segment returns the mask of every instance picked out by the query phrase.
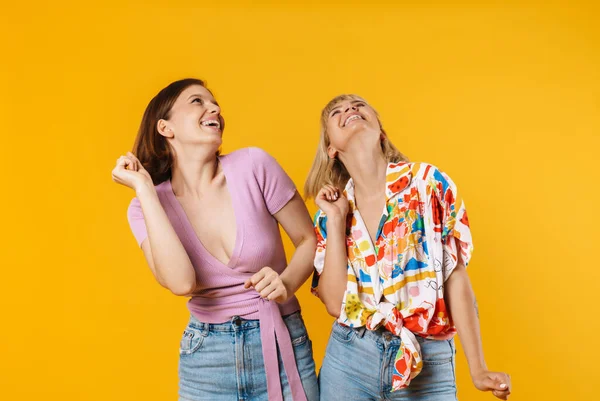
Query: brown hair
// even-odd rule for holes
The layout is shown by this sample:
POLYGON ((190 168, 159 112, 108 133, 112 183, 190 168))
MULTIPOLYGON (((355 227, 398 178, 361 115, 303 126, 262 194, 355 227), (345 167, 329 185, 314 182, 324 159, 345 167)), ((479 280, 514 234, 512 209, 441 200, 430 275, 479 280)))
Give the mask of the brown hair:
POLYGON ((173 152, 166 138, 159 133, 157 126, 159 120, 163 119, 168 120, 170 116, 171 109, 179 96, 184 90, 193 85, 199 85, 206 88, 205 82, 201 80, 192 78, 188 78, 173 82, 159 92, 149 103, 144 113, 133 148, 133 152, 150 175, 155 185, 156 185, 171 178, 171 171, 174 160, 173 152))
MULTIPOLYGON (((353 101, 358 100, 368 104, 365 100, 356 95, 350 94, 344 94, 336 97, 329 102, 322 111, 320 120, 321 130, 320 139, 316 155, 312 166, 304 186, 304 193, 306 198, 314 198, 325 184, 332 185, 337 188, 343 190, 350 177, 348 172, 342 162, 337 158, 329 158, 327 151, 330 144, 330 140, 327 131, 327 123, 330 113, 340 102, 348 100, 353 101)), ((382 126, 378 113, 375 111, 383 136, 381 143, 381 149, 385 158, 389 162, 393 162, 408 161, 408 158, 401 153, 390 141, 382 126)))

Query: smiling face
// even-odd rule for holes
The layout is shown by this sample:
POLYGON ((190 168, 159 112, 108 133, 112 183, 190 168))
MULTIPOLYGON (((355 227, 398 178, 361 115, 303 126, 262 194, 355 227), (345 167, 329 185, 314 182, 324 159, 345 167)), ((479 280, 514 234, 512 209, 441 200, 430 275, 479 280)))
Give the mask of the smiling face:
POLYGON ((373 138, 376 144, 381 134, 381 126, 376 112, 365 100, 355 95, 343 95, 332 100, 324 110, 322 117, 322 124, 329 142, 327 150, 329 157, 334 157, 339 152, 345 151, 358 138, 373 138))
POLYGON ((186 144, 202 144, 217 148, 222 144, 222 132, 224 125, 224 121, 220 113, 220 107, 209 90, 200 85, 192 85, 181 92, 168 114, 169 118, 159 120, 158 125, 158 129, 161 134, 170 139, 175 147, 186 144))
POLYGON ((356 95, 343 94, 332 99, 321 112, 320 126, 321 130, 319 142, 315 158, 304 187, 305 197, 314 198, 324 185, 332 185, 340 189, 345 187, 350 175, 344 163, 350 160, 347 156, 352 157, 356 152, 363 153, 371 151, 373 156, 377 157, 378 152, 389 163, 395 163, 408 160, 391 142, 383 128, 377 112, 363 99, 356 95))

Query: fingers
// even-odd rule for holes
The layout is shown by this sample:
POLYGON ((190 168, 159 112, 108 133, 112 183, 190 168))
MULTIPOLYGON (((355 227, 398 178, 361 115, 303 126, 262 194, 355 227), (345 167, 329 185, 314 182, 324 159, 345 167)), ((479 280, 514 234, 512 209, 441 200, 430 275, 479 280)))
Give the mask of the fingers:
POLYGON ((503 400, 507 400, 511 392, 511 387, 510 376, 504 373, 500 372, 490 372, 484 383, 491 391, 492 389, 492 394, 496 397, 503 400))
POLYGON ((508 398, 510 395, 510 391, 506 390, 507 391, 503 391, 493 390, 492 393, 494 396, 502 400, 508 400, 508 398))
POLYGON ((127 152, 126 155, 122 156, 117 159, 116 166, 119 167, 134 171, 141 171, 145 169, 137 157, 131 152, 127 152))
POLYGON ((246 289, 252 287, 258 292, 263 299, 273 300, 283 296, 287 293, 287 291, 278 273, 273 270, 269 267, 265 267, 255 274, 245 282, 244 286, 246 289))
MULTIPOLYGON (((259 271, 255 276, 258 276, 259 279, 253 282, 253 286, 257 292, 261 293, 264 299, 263 293, 269 286, 270 284, 279 280, 279 275, 269 267, 265 267, 259 271)), ((269 291, 264 294, 268 295, 269 291)))
POLYGON ((325 199, 331 202, 335 201, 337 200, 339 196, 339 192, 334 186, 330 185, 324 185, 322 189, 319 191, 318 198, 323 199, 325 199))
POLYGON ((268 275, 253 285, 254 289, 258 292, 260 293, 270 285, 272 281, 272 276, 268 275))
POLYGON ((121 166, 118 166, 113 169, 112 174, 112 179, 115 183, 127 186, 132 188, 134 176, 133 178, 130 174, 137 174, 129 170, 128 170, 121 166))
POLYGON ((327 197, 329 201, 334 201, 338 199, 339 194, 337 189, 331 185, 326 185, 325 187, 328 193, 328 195, 327 197))
POLYGON ((132 158, 129 156, 122 156, 118 158, 116 163, 116 167, 125 169, 127 170, 138 171, 138 167, 137 164, 136 159, 132 158))
POLYGON ((139 181, 139 175, 137 174, 141 172, 148 177, 148 173, 144 170, 139 161, 134 155, 128 152, 127 155, 121 156, 116 160, 116 165, 112 171, 112 177, 113 181, 119 184, 134 188, 135 182, 139 181))
POLYGON ((508 374, 500 372, 492 372, 491 371, 490 376, 495 382, 495 386, 491 388, 496 390, 503 391, 510 391, 511 384, 510 380, 510 376, 508 374))
POLYGON ((254 286, 262 280, 265 276, 267 272, 266 268, 262 268, 259 272, 255 273, 252 277, 246 280, 244 287, 247 289, 254 286))
POLYGON ((122 183, 123 181, 122 177, 125 172, 127 169, 128 164, 128 160, 123 157, 121 157, 116 161, 116 165, 112 171, 112 177, 114 181, 118 183, 122 183))
POLYGON ((263 283, 267 280, 264 280, 260 283, 255 288, 262 298, 268 298, 270 294, 280 287, 281 283, 281 280, 277 279, 276 279, 268 283, 263 283))
POLYGON ((137 167, 137 171, 140 171, 145 170, 142 164, 136 156, 131 152, 127 152, 127 156, 133 160, 134 160, 137 167))
MULTIPOLYGON (((482 388, 483 390, 487 390, 487 391, 496 389, 496 387, 500 384, 490 377, 485 377, 481 382, 482 388)), ((498 390, 501 390, 499 387, 498 390)))
POLYGON ((268 300, 276 300, 280 298, 284 298, 286 296, 287 292, 287 291, 283 285, 282 283, 281 286, 278 287, 271 292, 267 297, 268 300))

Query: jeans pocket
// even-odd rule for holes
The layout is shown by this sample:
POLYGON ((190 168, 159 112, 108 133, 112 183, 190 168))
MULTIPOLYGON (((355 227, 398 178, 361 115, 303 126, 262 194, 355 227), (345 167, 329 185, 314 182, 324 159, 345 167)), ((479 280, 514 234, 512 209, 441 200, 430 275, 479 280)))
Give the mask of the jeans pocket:
POLYGON ((283 318, 288 330, 291 340, 292 346, 297 347, 304 344, 309 340, 307 330, 300 312, 296 312, 283 318))
POLYGON ((195 327, 189 326, 184 330, 180 343, 180 347, 179 351, 180 355, 189 355, 194 353, 199 350, 203 343, 208 333, 195 327))
POLYGON ((447 340, 438 340, 424 339, 421 343, 421 349, 424 365, 439 365, 451 363, 454 355, 454 351, 447 340))
POLYGON ((292 338, 292 345, 295 347, 302 345, 308 341, 308 335, 305 333, 295 338, 292 338))
POLYGON ((338 341, 343 343, 347 343, 351 342, 355 334, 353 329, 349 327, 340 324, 336 321, 333 326, 331 334, 334 339, 338 341))

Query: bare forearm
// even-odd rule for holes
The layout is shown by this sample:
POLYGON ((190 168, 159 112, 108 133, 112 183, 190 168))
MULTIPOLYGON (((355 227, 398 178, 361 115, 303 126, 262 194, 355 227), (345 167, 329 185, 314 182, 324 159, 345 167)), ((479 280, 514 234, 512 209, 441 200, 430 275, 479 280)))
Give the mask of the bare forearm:
POLYGON ((316 239, 314 235, 310 235, 305 237, 296 245, 296 249, 290 262, 280 277, 284 283, 287 290, 288 298, 292 296, 310 276, 313 270, 313 263, 316 246, 316 239))
POLYGON ((320 276, 318 290, 320 299, 325 305, 329 314, 337 318, 340 314, 344 293, 347 287, 348 274, 347 271, 348 259, 347 254, 345 232, 345 222, 341 220, 328 219, 327 224, 327 246, 323 270, 320 276))
POLYGON ((478 314, 475 296, 466 270, 463 266, 458 266, 445 283, 445 298, 462 344, 469 366, 472 377, 482 371, 487 369, 483 353, 478 314))
POLYGON ((150 250, 150 258, 149 263, 158 282, 162 285, 178 295, 185 295, 193 292, 195 287, 195 273, 191 262, 182 244, 161 204, 154 188, 145 187, 137 191, 137 196, 142 208, 147 231, 150 250))

